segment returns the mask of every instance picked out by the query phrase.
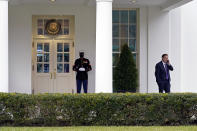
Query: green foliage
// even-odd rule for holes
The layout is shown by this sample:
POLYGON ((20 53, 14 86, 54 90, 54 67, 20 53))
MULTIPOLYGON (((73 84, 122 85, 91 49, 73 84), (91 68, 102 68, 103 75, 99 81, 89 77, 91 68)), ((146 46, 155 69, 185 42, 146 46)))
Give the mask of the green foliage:
POLYGON ((129 93, 107 94, 49 94, 37 95, 15 94, 10 94, 0 93, 0 126, 104 126, 113 125, 117 126, 138 125, 144 125, 148 126, 157 125, 183 125, 196 124, 197 118, 197 94, 133 94, 129 93))
POLYGON ((0 127, 1 131, 195 131, 197 130, 197 126, 74 126, 68 127, 69 126, 65 127, 0 127))
POLYGON ((118 61, 116 66, 114 70, 113 77, 114 80, 113 83, 114 92, 136 92, 138 84, 138 72, 136 66, 136 64, 132 54, 127 44, 126 44, 124 45, 123 45, 119 60, 118 61))

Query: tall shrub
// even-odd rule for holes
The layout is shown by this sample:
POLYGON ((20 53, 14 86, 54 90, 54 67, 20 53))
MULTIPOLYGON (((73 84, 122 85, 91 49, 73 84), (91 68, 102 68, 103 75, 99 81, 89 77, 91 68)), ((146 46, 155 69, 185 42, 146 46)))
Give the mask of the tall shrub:
POLYGON ((121 53, 113 74, 114 79, 113 84, 114 92, 136 92, 138 84, 138 72, 136 66, 136 64, 130 49, 129 48, 127 44, 124 44, 122 47, 121 53))

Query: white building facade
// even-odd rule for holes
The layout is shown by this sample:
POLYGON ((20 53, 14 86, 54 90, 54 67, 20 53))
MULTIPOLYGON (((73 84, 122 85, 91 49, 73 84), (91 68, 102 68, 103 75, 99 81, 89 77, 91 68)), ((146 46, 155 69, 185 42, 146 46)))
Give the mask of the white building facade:
POLYGON ((113 68, 116 57, 120 54, 121 45, 127 43, 131 49, 136 61, 137 67, 139 71, 139 93, 149 93, 158 92, 158 88, 154 77, 155 64, 161 60, 161 54, 168 53, 171 62, 175 69, 171 74, 172 79, 171 92, 197 92, 195 81, 195 75, 197 71, 195 59, 193 61, 191 56, 197 56, 196 48, 197 38, 194 34, 197 34, 197 14, 194 13, 197 11, 197 2, 190 0, 58 0, 54 1, 44 0, 0 0, 0 67, 0 92, 35 93, 76 93, 75 72, 72 71, 72 66, 79 55, 79 51, 85 51, 85 57, 89 59, 93 69, 89 74, 88 93, 113 93, 112 76, 113 68), (57 20, 61 25, 61 31, 58 35, 52 36, 47 34, 45 30, 45 24, 52 19, 57 20))

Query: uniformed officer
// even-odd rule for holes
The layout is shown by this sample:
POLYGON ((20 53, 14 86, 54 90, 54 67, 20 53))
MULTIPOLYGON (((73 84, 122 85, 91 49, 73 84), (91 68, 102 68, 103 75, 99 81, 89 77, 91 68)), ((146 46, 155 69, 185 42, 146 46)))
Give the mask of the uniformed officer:
POLYGON ((92 69, 90 63, 88 59, 84 58, 84 52, 79 52, 79 54, 80 58, 76 60, 75 59, 75 63, 73 67, 73 71, 76 71, 77 73, 76 77, 77 87, 77 93, 80 93, 81 91, 81 87, 83 83, 84 94, 85 93, 87 93, 88 87, 88 71, 91 71, 92 69))

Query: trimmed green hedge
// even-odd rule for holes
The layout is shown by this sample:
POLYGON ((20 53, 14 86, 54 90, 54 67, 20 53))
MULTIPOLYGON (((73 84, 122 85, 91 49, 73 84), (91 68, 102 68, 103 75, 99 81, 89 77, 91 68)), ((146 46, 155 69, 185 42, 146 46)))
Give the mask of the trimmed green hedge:
POLYGON ((10 94, 0 93, 0 126, 69 126, 112 125, 144 125, 148 126, 155 125, 181 125, 196 124, 197 110, 197 94, 132 94, 128 93, 124 94, 49 94, 37 95, 15 94, 10 94))

